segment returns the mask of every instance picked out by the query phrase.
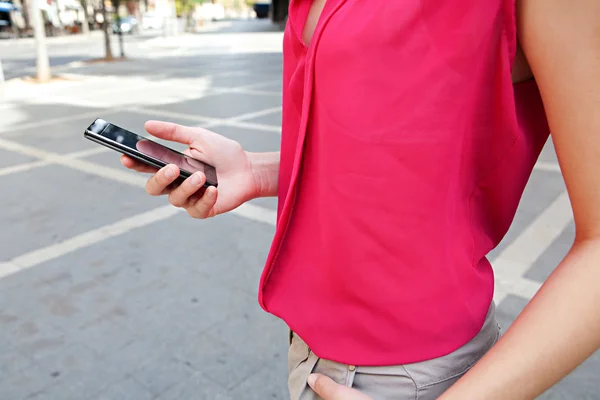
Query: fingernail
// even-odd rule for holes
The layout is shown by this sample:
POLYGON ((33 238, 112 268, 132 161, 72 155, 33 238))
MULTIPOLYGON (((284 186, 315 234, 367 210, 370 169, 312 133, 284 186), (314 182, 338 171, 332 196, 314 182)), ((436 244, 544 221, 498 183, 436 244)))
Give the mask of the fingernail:
POLYGON ((199 174, 196 173, 191 176, 191 183, 195 186, 199 185, 201 183, 201 179, 199 174))
POLYGON ((314 387, 317 377, 315 374, 310 374, 307 379, 307 381, 310 387, 313 388, 315 388, 314 387))
POLYGON ((208 197, 213 197, 215 194, 215 189, 211 187, 210 186, 207 190, 207 193, 208 197))
POLYGON ((175 176, 175 172, 173 167, 169 166, 165 168, 165 176, 169 179, 173 178, 175 176))

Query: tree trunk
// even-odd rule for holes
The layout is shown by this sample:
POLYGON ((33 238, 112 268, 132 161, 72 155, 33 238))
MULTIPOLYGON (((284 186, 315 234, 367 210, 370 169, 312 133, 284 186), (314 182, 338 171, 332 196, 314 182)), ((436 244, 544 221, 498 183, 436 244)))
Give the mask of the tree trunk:
POLYGON ((120 53, 121 58, 124 58, 125 56, 124 50, 123 37, 122 32, 120 28, 120 18, 118 15, 116 18, 117 23, 119 27, 118 35, 119 39, 120 53))
POLYGON ((114 11, 115 15, 114 15, 118 32, 118 37, 120 50, 120 54, 121 58, 125 58, 124 49, 123 38, 121 26, 121 19, 119 13, 120 4, 120 0, 113 0, 112 3, 115 10, 114 11))
POLYGON ((25 30, 27 30, 31 29, 31 25, 29 1, 31 0, 21 0, 21 4, 22 8, 21 12, 24 20, 25 26, 25 30))
POLYGON ((103 26, 105 46, 105 59, 108 60, 112 60, 113 58, 110 41, 108 22, 106 7, 105 2, 101 1, 102 6, 103 26))
POLYGON ((82 24, 82 33, 85 35, 89 35, 90 31, 89 24, 88 1, 87 0, 81 0, 80 2, 83 8, 84 16, 84 20, 82 24))
POLYGON ((42 0, 34 0, 32 9, 36 48, 36 61, 37 77, 38 81, 42 83, 50 81, 51 75, 46 44, 45 29, 39 4, 42 0))

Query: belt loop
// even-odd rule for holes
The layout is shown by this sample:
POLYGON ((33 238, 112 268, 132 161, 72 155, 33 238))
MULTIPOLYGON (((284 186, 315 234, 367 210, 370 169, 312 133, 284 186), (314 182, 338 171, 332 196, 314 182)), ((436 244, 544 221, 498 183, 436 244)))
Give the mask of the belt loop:
POLYGON ((347 375, 346 379, 345 386, 350 387, 354 386, 353 385, 354 380, 356 372, 357 367, 353 365, 348 365, 347 368, 347 375))

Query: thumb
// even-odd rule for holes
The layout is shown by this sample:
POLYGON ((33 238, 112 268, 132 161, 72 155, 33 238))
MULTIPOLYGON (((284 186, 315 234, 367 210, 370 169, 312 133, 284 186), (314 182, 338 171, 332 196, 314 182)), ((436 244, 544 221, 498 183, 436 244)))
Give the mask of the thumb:
POLYGON ((372 400, 370 397, 363 394, 354 389, 338 384, 328 377, 320 374, 310 374, 307 380, 310 387, 320 396, 325 400, 372 400))
POLYGON ((200 133, 194 128, 173 123, 161 121, 150 120, 145 123, 145 128, 147 132, 156 137, 166 140, 181 143, 189 146, 195 141, 200 140, 200 133))

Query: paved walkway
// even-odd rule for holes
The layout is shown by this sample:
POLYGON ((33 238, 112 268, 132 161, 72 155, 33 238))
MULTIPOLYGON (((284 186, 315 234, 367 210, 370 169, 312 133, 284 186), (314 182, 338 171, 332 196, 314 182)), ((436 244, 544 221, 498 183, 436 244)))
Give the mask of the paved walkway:
MULTIPOLYGON (((236 33, 211 33, 145 42, 135 50, 140 56, 131 61, 71 68, 64 78, 45 85, 13 80, 5 86, 5 102, 0 104, 0 224, 0 333, 0 400, 48 399, 286 399, 286 326, 260 309, 255 299, 258 280, 274 230, 276 203, 273 198, 257 200, 231 214, 208 221, 197 221, 143 192, 145 178, 121 168, 117 155, 82 138, 84 128, 98 116, 140 133, 147 119, 160 119, 207 127, 241 142, 250 151, 270 151, 278 149, 281 117, 281 32, 260 32, 260 20, 234 26, 236 33)), ((502 325, 507 328, 567 250, 573 235, 572 218, 553 150, 550 143, 534 172, 513 227, 500 247, 491 254, 499 281, 497 297, 502 325)), ((595 356, 542 398, 547 399, 599 399, 600 356, 595 356)))

